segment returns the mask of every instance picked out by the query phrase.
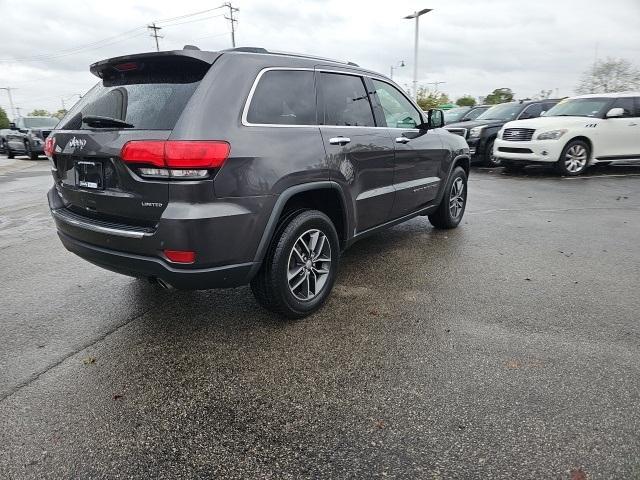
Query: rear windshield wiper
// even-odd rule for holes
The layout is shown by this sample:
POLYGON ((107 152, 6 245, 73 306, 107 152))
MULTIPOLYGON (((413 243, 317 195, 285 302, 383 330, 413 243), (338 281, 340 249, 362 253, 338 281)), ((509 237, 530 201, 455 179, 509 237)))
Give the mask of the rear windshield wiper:
POLYGON ((134 128, 134 125, 128 123, 118 119, 110 117, 100 116, 88 115, 82 117, 82 123, 85 123, 90 126, 99 128, 104 127, 104 128, 113 127, 130 128, 134 128))

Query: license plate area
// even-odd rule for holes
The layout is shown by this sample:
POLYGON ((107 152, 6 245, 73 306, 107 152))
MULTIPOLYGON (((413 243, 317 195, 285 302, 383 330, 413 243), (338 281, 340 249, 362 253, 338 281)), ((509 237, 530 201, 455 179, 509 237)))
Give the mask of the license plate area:
POLYGON ((81 161, 74 161, 76 186, 81 188, 94 189, 104 189, 104 177, 103 164, 100 162, 87 161, 83 160, 81 161))

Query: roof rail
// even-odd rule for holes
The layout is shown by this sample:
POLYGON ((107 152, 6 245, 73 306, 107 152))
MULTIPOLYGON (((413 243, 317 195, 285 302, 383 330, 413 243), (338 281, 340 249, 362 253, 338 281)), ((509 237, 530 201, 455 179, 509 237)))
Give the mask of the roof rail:
POLYGON ((268 50, 264 48, 260 47, 237 47, 235 48, 220 50, 223 52, 237 52, 254 53, 267 54, 289 56, 312 59, 323 61, 327 61, 336 63, 340 63, 352 66, 359 67, 359 65, 353 62, 348 61, 344 61, 323 57, 289 52, 268 50))

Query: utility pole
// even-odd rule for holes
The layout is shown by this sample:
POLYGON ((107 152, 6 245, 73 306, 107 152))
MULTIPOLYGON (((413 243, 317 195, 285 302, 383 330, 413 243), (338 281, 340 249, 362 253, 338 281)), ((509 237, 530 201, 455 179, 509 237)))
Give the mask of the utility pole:
POLYGON ((231 31, 232 47, 234 48, 236 47, 235 36, 235 24, 236 24, 238 20, 234 18, 234 12, 238 12, 239 10, 238 8, 234 8, 231 3, 232 2, 226 2, 228 3, 224 3, 224 6, 229 8, 229 17, 225 16, 224 18, 228 20, 230 20, 231 26, 231 31))
POLYGON ((418 66, 418 55, 419 33, 419 18, 420 16, 433 10, 434 9, 423 9, 407 16, 403 19, 415 19, 414 46, 414 64, 413 87, 413 92, 414 98, 417 102, 417 88, 418 66))
POLYGON ((20 109, 21 111, 21 107, 16 107, 17 115, 19 117, 21 116, 20 109))
POLYGON ((440 84, 443 84, 447 82, 443 81, 435 81, 433 82, 428 82, 425 84, 430 85, 434 85, 434 90, 437 94, 438 90, 439 92, 438 88, 440 84))
POLYGON ((6 90, 7 92, 10 106, 12 118, 15 118, 15 111, 13 102, 11 94, 12 87, 0 87, 0 90, 6 90))
POLYGON ((153 31, 154 32, 150 35, 155 38, 156 48, 156 49, 159 53, 159 44, 158 40, 159 38, 163 38, 162 36, 158 34, 158 31, 162 29, 162 27, 157 27, 155 23, 155 22, 151 24, 153 25, 148 25, 147 27, 148 29, 153 31))

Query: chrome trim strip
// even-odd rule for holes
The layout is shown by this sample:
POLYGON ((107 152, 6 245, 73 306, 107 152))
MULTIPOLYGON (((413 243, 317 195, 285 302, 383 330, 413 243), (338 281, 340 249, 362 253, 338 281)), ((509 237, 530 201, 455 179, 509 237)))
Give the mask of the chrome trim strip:
MULTIPOLYGON (((241 122, 243 126, 254 127, 291 128, 389 128, 407 131, 419 131, 416 129, 408 128, 404 129, 395 127, 369 126, 351 126, 329 125, 304 125, 282 124, 264 124, 252 123, 247 120, 248 111, 256 89, 261 78, 267 71, 306 71, 332 73, 362 77, 366 77, 380 81, 398 89, 403 96, 417 109, 422 119, 422 113, 418 106, 408 97, 403 93, 400 87, 382 76, 372 74, 328 69, 329 68, 290 67, 266 67, 259 72, 254 81, 244 105, 241 118, 241 122)), ((349 68, 349 64, 344 67, 349 68)))
POLYGON ((370 198, 390 193, 413 188, 415 192, 433 185, 439 184, 441 180, 439 177, 427 177, 408 181, 377 188, 361 192, 356 198, 356 201, 364 200, 370 198))
POLYGON ((387 185, 389 186, 381 187, 361 192, 356 198, 356 201, 364 200, 370 198, 391 193, 395 191, 394 185, 387 185))
POLYGON ((150 233, 139 231, 134 231, 118 229, 110 227, 107 227, 79 220, 75 218, 71 218, 59 210, 50 210, 55 219, 56 219, 73 226, 101 233, 105 233, 130 238, 137 238, 137 239, 152 235, 152 233, 150 233))

